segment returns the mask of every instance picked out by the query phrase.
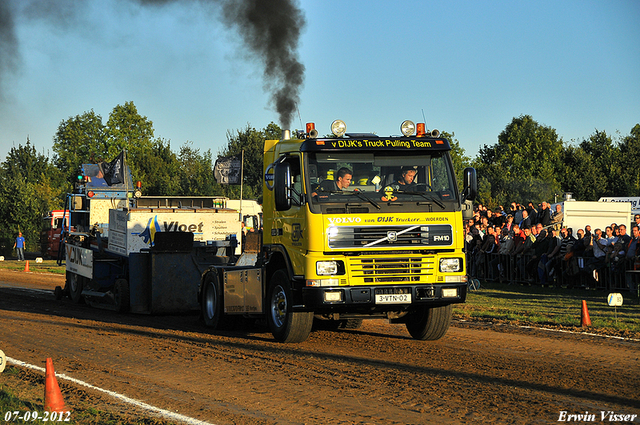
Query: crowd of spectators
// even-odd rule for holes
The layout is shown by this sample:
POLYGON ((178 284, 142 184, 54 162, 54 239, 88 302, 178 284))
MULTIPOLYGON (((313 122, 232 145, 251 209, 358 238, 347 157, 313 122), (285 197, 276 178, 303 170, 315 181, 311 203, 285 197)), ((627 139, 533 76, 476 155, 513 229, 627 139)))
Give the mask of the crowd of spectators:
POLYGON ((537 205, 530 201, 526 206, 513 202, 506 212, 502 206, 492 211, 481 204, 474 208, 474 218, 465 222, 465 241, 468 259, 468 272, 471 277, 506 282, 574 287, 581 286, 603 288, 614 288, 613 279, 620 283, 616 287, 624 286, 632 291, 637 290, 633 277, 627 270, 640 269, 640 215, 635 215, 630 232, 627 232, 626 225, 613 223, 604 229, 593 229, 588 225, 580 229, 563 228, 562 204, 557 204, 553 212, 550 203, 544 202, 537 205))

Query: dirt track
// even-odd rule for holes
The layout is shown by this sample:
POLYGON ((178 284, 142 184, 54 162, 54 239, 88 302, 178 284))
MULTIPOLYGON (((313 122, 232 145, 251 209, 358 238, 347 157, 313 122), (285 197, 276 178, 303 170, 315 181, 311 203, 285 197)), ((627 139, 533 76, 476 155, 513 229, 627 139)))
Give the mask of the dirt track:
MULTIPOLYGON (((40 366, 52 356, 56 371, 162 408, 215 424, 300 424, 557 423, 561 411, 576 414, 592 413, 600 423, 600 411, 640 415, 640 343, 595 337, 565 335, 531 330, 496 331, 489 326, 455 323, 443 340, 425 343, 412 340, 404 328, 381 321, 366 321, 359 331, 317 331, 303 344, 285 345, 274 342, 264 326, 255 326, 244 331, 211 334, 194 316, 147 316, 125 315, 55 300, 50 290, 64 281, 61 276, 0 271, 0 348, 10 357, 40 366), (11 287, 36 288, 48 292, 28 291, 11 287)), ((128 407, 88 392, 97 406, 127 411, 128 407)))

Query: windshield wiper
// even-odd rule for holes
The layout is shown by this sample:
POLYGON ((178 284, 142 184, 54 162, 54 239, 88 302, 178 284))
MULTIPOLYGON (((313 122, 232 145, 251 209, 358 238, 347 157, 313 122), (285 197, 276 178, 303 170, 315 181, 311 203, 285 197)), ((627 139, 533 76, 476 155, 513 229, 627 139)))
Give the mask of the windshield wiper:
POLYGON ((434 202, 435 203, 440 207, 445 210, 445 206, 444 203, 440 201, 440 200, 433 196, 427 195, 426 193, 420 192, 404 192, 402 193, 408 194, 417 195, 421 196, 428 201, 434 202))
POLYGON ((380 209, 380 205, 365 195, 361 191, 357 191, 353 190, 355 191, 343 191, 342 193, 350 194, 354 194, 355 195, 360 199, 368 202, 372 204, 375 208, 380 209))
POLYGON ((351 195, 355 195, 360 199, 368 202, 373 205, 376 209, 381 209, 380 205, 368 197, 364 195, 361 191, 351 191, 337 190, 339 191, 333 190, 320 190, 322 189, 316 191, 319 193, 328 194, 338 194, 351 195))

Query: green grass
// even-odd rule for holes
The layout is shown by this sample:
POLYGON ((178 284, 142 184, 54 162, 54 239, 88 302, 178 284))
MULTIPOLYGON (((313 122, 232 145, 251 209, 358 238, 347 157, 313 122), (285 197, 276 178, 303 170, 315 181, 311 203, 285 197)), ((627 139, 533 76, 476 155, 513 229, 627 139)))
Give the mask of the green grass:
MULTIPOLYGON (((16 411, 20 412, 33 411, 38 411, 42 412, 42 405, 37 404, 32 402, 23 400, 18 397, 4 384, 0 384, 0 415, 1 413, 0 421, 5 421, 7 418, 7 412, 12 412, 16 411)), ((3 374, 11 376, 12 375, 16 376, 18 372, 15 367, 7 367, 3 374)), ((22 421, 9 421, 12 423, 26 423, 22 421)))
POLYGON ((615 309, 607 304, 608 291, 602 291, 499 284, 500 283, 483 283, 479 291, 469 291, 466 303, 454 305, 454 316, 460 319, 503 322, 511 322, 515 324, 528 325, 571 327, 581 326, 582 299, 586 301, 593 330, 597 329, 615 334, 640 334, 640 307, 637 296, 623 291, 624 302, 622 306, 615 309))
MULTIPOLYGON (((65 274, 65 265, 58 266, 56 260, 45 260, 41 263, 38 263, 34 260, 29 260, 29 271, 37 273, 46 273, 65 274)), ((19 262, 15 260, 6 260, 4 261, 0 261, 0 269, 19 271, 24 271, 26 263, 26 261, 19 262)))
POLYGON ((97 409, 90 405, 90 401, 81 401, 87 399, 86 395, 65 400, 65 407, 69 409, 70 415, 63 414, 62 421, 52 421, 50 415, 47 421, 38 419, 25 421, 16 417, 24 417, 25 413, 29 412, 28 419, 33 412, 37 412, 40 417, 44 417, 44 375, 41 382, 33 382, 25 379, 20 369, 10 365, 0 376, 3 378, 0 384, 0 422, 15 424, 38 424, 69 423, 83 425, 125 425, 129 424, 140 425, 166 425, 170 423, 159 419, 115 414, 97 409), (69 418, 68 422, 63 420, 69 418))

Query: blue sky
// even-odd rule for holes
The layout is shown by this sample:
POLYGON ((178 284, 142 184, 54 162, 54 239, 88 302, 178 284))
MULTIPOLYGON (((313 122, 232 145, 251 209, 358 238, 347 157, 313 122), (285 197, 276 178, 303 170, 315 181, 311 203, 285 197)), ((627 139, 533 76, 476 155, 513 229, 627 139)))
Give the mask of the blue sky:
MULTIPOLYGON (((305 122, 315 122, 320 134, 328 134, 331 121, 342 118, 350 131, 399 134, 399 124, 407 118, 420 123, 424 113, 428 127, 453 132, 469 156, 475 156, 480 146, 496 144, 499 133, 516 117, 526 113, 541 124, 553 127, 566 142, 588 138, 596 129, 612 135, 627 135, 640 118, 640 0, 586 1, 368 1, 301 0, 299 4, 306 18, 297 56, 307 70, 292 128, 302 128, 305 122)), ((61 121, 93 109, 105 122, 115 106, 133 100, 140 113, 153 121, 155 136, 168 140, 175 151, 186 141, 215 155, 226 145, 226 133, 250 125, 259 129, 279 119, 263 89, 262 64, 248 58, 237 33, 221 24, 215 1, 174 3, 159 7, 142 7, 133 1, 117 0, 51 2, 43 0, 6 0, 14 14, 18 53, 13 71, 2 74, 0 108, 0 157, 3 161, 12 146, 26 143, 27 135, 40 153, 51 154, 52 139, 61 121)))

